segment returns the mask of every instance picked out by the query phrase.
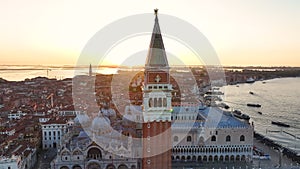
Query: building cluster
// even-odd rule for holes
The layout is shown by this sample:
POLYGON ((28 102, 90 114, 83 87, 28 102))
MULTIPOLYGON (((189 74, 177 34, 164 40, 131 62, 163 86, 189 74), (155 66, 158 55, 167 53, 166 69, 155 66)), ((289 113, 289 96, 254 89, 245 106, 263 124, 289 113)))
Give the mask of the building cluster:
POLYGON ((15 82, 3 81, 0 85, 0 162, 0 168, 12 168, 10 169, 19 168, 34 168, 37 162, 39 151, 43 145, 42 140, 43 136, 41 130, 42 124, 50 119, 58 118, 58 112, 65 110, 73 110, 72 106, 71 89, 72 79, 59 80, 40 77, 32 79, 26 79, 25 81, 15 82))
POLYGON ((33 116, 29 116, 25 115, 17 119, 13 119, 3 118, 0 119, 1 123, 0 128, 0 166, 5 169, 9 168, 13 169, 14 168, 32 168, 37 160, 37 150, 40 145, 41 136, 38 124, 38 118, 33 116))

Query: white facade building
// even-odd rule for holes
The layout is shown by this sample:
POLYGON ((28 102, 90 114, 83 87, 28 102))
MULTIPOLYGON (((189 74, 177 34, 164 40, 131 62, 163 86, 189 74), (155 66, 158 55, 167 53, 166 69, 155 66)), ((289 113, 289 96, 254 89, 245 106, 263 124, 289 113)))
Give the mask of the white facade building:
POLYGON ((53 148, 57 148, 57 145, 60 144, 61 139, 64 133, 66 132, 67 128, 67 123, 66 121, 58 120, 49 120, 41 125, 42 127, 42 145, 43 149, 53 148))

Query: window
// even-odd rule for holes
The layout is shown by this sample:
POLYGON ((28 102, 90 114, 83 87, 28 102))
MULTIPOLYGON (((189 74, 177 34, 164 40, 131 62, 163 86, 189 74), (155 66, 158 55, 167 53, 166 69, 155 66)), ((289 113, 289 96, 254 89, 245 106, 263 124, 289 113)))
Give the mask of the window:
POLYGON ((245 136, 243 135, 240 136, 240 141, 245 141, 245 136))
POLYGON ((157 98, 154 98, 154 107, 157 107, 157 98))
POLYGON ((218 131, 215 131, 215 134, 218 135, 218 131))
POLYGON ((158 98, 158 103, 157 107, 162 107, 162 98, 158 98))
POLYGON ((227 135, 226 138, 226 142, 230 142, 231 140, 231 139, 230 135, 227 135))
POLYGON ((214 141, 212 142, 216 141, 216 136, 212 136, 211 139, 211 141, 214 141))
POLYGON ((192 137, 191 136, 187 136, 187 142, 191 142, 192 141, 192 137))
POLYGON ((165 98, 163 98, 163 107, 167 107, 167 99, 165 98))
POLYGON ((153 99, 151 97, 149 100, 149 107, 153 107, 153 99))
POLYGON ((173 142, 177 142, 178 140, 178 136, 174 136, 173 140, 175 141, 173 142))

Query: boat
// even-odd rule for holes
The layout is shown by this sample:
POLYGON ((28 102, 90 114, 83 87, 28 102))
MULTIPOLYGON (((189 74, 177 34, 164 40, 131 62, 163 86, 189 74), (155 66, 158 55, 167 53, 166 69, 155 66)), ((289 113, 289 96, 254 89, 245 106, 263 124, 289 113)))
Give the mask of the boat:
POLYGON ((282 122, 276 121, 272 121, 271 124, 272 124, 284 127, 289 127, 291 126, 282 122))
POLYGON ((212 90, 207 91, 205 94, 208 95, 224 95, 224 93, 220 91, 212 90))
POLYGON ((263 155, 253 155, 253 159, 267 160, 271 160, 271 156, 267 154, 263 155))
POLYGON ((253 95, 254 94, 251 90, 249 93, 249 94, 253 95))
POLYGON ((222 101, 222 98, 218 97, 220 96, 212 95, 206 95, 208 96, 204 96, 205 101, 206 100, 217 101, 222 101))
POLYGON ((256 104, 248 103, 247 106, 250 107, 261 107, 261 105, 260 104, 256 104))
POLYGON ((262 112, 258 111, 260 112, 256 112, 261 115, 262 115, 262 112))
POLYGON ((239 110, 234 110, 233 113, 234 116, 241 119, 247 120, 251 119, 250 118, 248 115, 244 114, 239 110))
POLYGON ((219 107, 226 109, 229 109, 230 108, 227 104, 223 103, 219 103, 218 106, 219 107))
POLYGON ((246 83, 254 83, 255 82, 255 78, 254 80, 251 76, 250 78, 246 79, 246 83))

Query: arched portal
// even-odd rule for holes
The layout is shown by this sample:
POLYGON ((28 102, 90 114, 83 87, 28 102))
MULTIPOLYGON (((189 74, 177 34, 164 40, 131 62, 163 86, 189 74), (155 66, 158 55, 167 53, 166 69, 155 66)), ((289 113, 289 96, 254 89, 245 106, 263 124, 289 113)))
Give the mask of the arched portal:
POLYGON ((75 165, 71 168, 74 169, 82 169, 80 165, 75 165))
POLYGON ((122 164, 118 166, 118 169, 128 169, 128 167, 124 164, 122 164))
POLYGON ((234 161, 235 159, 234 155, 231 155, 230 157, 230 161, 234 161))
POLYGON ((240 155, 237 155, 236 157, 236 161, 240 161, 240 155))
POLYGON ((224 156, 222 154, 219 159, 219 161, 224 161, 224 156))
POLYGON ((197 161, 202 161, 202 157, 200 156, 198 156, 197 161))
POLYGON ((62 166, 62 167, 59 168, 61 169, 68 169, 70 168, 66 166, 62 166))
POLYGON ((106 169, 116 169, 116 167, 112 164, 108 164, 110 165, 107 165, 106 169))
POLYGON ((210 162, 213 161, 213 158, 211 154, 209 157, 209 160, 210 162))
POLYGON ((245 155, 242 155, 241 158, 242 161, 245 161, 246 159, 245 155))
POLYGON ((225 161, 229 161, 229 155, 226 155, 225 157, 225 161))
POLYGON ((203 156, 203 161, 207 161, 207 156, 203 156))
POLYGON ((87 165, 87 169, 101 169, 101 168, 100 164, 99 164, 95 162, 92 162, 87 165))

